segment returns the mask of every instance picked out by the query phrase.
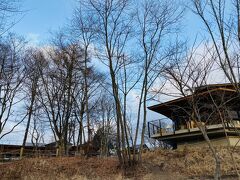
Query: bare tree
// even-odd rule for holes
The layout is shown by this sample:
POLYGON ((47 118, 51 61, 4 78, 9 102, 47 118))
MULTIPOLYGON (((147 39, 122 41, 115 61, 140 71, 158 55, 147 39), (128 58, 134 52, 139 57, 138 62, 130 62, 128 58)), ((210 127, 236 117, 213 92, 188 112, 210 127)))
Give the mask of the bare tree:
POLYGON ((13 116, 14 110, 14 106, 23 98, 19 96, 20 88, 21 88, 24 77, 23 69, 22 64, 22 51, 24 44, 22 40, 17 38, 12 35, 10 35, 7 39, 1 42, 0 47, 1 54, 0 65, 0 82, 1 80, 0 87, 0 139, 14 130, 14 128, 18 126, 24 119, 17 119, 15 125, 11 127, 6 131, 4 133, 4 129, 9 121, 14 122, 14 118, 17 116, 13 116))
MULTIPOLYGON (((240 15, 239 17, 240 7, 239 0, 229 1, 219 0, 215 1, 209 0, 211 1, 201 1, 193 0, 193 12, 199 17, 203 24, 206 29, 214 49, 210 50, 215 52, 217 56, 216 60, 227 79, 233 86, 237 92, 239 97, 239 81, 240 77, 239 70, 240 69, 239 62, 239 45, 240 39, 239 41, 240 33, 240 15)), ((222 120, 224 118, 220 115, 222 120)), ((238 178, 239 174, 237 170, 238 178)))
POLYGON ((212 114, 216 114, 216 107, 210 107, 208 116, 206 117, 203 116, 203 109, 206 108, 204 103, 202 103, 204 96, 202 96, 201 91, 197 91, 197 87, 202 87, 205 85, 207 85, 209 74, 212 70, 213 64, 216 57, 214 55, 208 56, 210 55, 202 54, 201 56, 197 56, 194 47, 190 52, 187 50, 187 54, 183 56, 181 55, 175 56, 172 65, 165 69, 166 78, 175 89, 179 92, 181 96, 187 98, 188 105, 185 109, 179 106, 178 108, 186 113, 188 118, 195 122, 195 123, 201 132, 206 142, 212 153, 215 160, 216 167, 215 168, 215 176, 214 174, 215 179, 221 179, 221 159, 217 151, 209 139, 208 134, 205 127, 205 123, 213 119, 212 114), (185 60, 182 62, 180 62, 182 57, 185 60))
POLYGON ((26 76, 24 82, 24 87, 26 95, 26 98, 28 102, 27 109, 27 121, 26 128, 20 153, 20 157, 22 157, 25 146, 29 132, 29 128, 31 123, 32 115, 33 117, 34 113, 38 107, 36 105, 36 101, 38 92, 37 92, 40 79, 40 74, 44 59, 44 56, 42 52, 38 50, 34 50, 32 49, 27 52, 24 63, 26 76))
POLYGON ((239 12, 240 7, 239 0, 235 0, 231 2, 226 1, 222 0, 212 1, 214 0, 207 1, 203 1, 193 0, 193 7, 194 5, 193 11, 202 21, 209 35, 210 39, 213 44, 214 49, 213 49, 216 53, 217 57, 217 61, 223 72, 227 78, 228 81, 234 85, 235 89, 239 92, 239 58, 238 54, 239 50, 240 24, 239 12))
POLYGON ((126 146, 122 112, 121 102, 120 100, 119 89, 117 81, 117 71, 119 70, 121 63, 121 58, 123 54, 130 31, 130 23, 131 21, 127 14, 128 8, 130 1, 126 0, 107 0, 103 1, 97 0, 90 0, 83 3, 86 9, 87 10, 92 13, 93 16, 96 20, 97 25, 95 30, 98 41, 97 41, 99 49, 98 58, 100 58, 105 65, 107 65, 109 73, 111 79, 112 91, 115 103, 116 116, 117 126, 117 152, 119 160, 121 165, 126 165, 131 162, 126 158, 125 147, 126 146))
POLYGON ((82 52, 80 47, 76 44, 65 44, 61 36, 58 40, 59 40, 55 49, 51 50, 48 58, 48 66, 41 73, 42 86, 43 86, 41 91, 40 100, 50 122, 51 127, 54 135, 59 147, 59 154, 67 153, 68 136, 70 119, 71 117, 74 101, 73 95, 75 91, 77 86, 76 79, 77 78, 82 56, 82 52))
MULTIPOLYGON (((41 147, 41 143, 43 143, 44 145, 45 141, 44 138, 46 134, 46 131, 45 131, 47 128, 48 127, 44 120, 40 117, 42 117, 40 113, 41 113, 41 109, 40 108, 36 108, 35 113, 34 111, 33 117, 32 130, 30 130, 31 138, 31 142, 35 150, 37 150, 40 145, 41 147)), ((38 107, 39 103, 37 101, 35 106, 38 107)))
POLYGON ((86 115, 87 123, 88 141, 91 141, 91 128, 90 121, 89 102, 89 98, 88 100, 89 94, 89 88, 88 75, 91 68, 89 64, 90 62, 90 54, 92 42, 95 37, 94 29, 95 29, 96 24, 95 20, 91 14, 86 12, 84 14, 82 11, 81 6, 75 10, 74 16, 72 22, 72 31, 76 37, 80 42, 82 46, 83 52, 83 58, 84 62, 82 72, 83 70, 84 85, 84 89, 85 111, 86 115))
MULTIPOLYGON (((139 160, 141 160, 141 155, 144 142, 144 136, 146 128, 147 109, 147 105, 148 93, 153 84, 159 76, 162 68, 166 62, 167 57, 171 55, 175 51, 168 51, 164 50, 163 46, 168 46, 165 40, 171 35, 173 39, 173 34, 177 33, 177 26, 182 16, 183 11, 180 7, 175 4, 171 2, 165 1, 143 1, 140 5, 137 15, 137 22, 140 28, 139 31, 140 36, 138 37, 140 44, 140 53, 143 64, 141 64, 143 74, 141 84, 140 86, 141 90, 139 101, 137 119, 137 125, 135 134, 134 145, 134 149, 136 145, 139 128, 141 113, 143 113, 142 117, 143 121, 141 135, 141 143, 140 147, 139 160), (157 67, 158 71, 155 71, 157 67)), ((134 158, 135 160, 135 153, 134 158)))
POLYGON ((82 28, 89 33, 89 31, 94 32, 95 39, 93 40, 94 47, 97 47, 97 58, 107 66, 110 77, 110 83, 112 87, 112 93, 115 102, 117 134, 117 153, 121 165, 131 165, 133 161, 137 161, 135 155, 132 161, 129 148, 129 129, 127 123, 127 107, 128 109, 127 100, 128 94, 136 87, 141 89, 137 118, 137 127, 134 136, 134 149, 138 138, 141 114, 142 109, 144 110, 143 115, 143 123, 141 143, 141 148, 139 156, 139 160, 141 160, 141 152, 144 141, 144 133, 146 125, 146 104, 148 92, 150 88, 158 77, 160 75, 153 70, 156 66, 161 67, 166 57, 173 52, 160 53, 164 40, 169 34, 177 32, 175 26, 183 13, 175 6, 171 5, 165 1, 164 3, 159 1, 143 2, 138 11, 137 16, 137 21, 134 23, 134 13, 131 8, 132 1, 126 0, 107 0, 105 1, 93 0, 81 2, 81 11, 77 12, 78 22, 85 22, 83 20, 86 15, 85 13, 90 13, 91 17, 86 19, 89 19, 91 23, 86 26, 81 24, 82 28), (132 58, 128 46, 137 39, 137 38, 141 45, 137 53, 142 55, 138 62, 132 58), (138 73, 134 73, 133 69, 134 65, 139 67, 138 73), (131 26, 141 27, 134 32, 131 27, 131 26), (133 33, 140 34, 140 36, 137 36, 133 33), (82 19, 78 17, 82 15, 82 19))
MULTIPOLYGON (((122 100, 122 104, 123 122, 124 132, 125 134, 128 159, 131 160, 130 142, 129 142, 131 137, 132 139, 132 134, 130 134, 129 129, 131 129, 131 127, 129 127, 129 122, 128 124, 129 118, 129 112, 130 114, 129 108, 128 97, 131 92, 137 85, 141 79, 142 75, 140 71, 134 67, 137 65, 137 61, 132 57, 131 57, 124 55, 122 57, 122 64, 119 70, 118 74, 119 80, 118 79, 119 89, 121 94, 122 100)), ((133 142, 131 145, 133 146, 133 142)))
POLYGON ((14 16, 19 15, 20 12, 21 14, 20 7, 20 0, 14 0, 10 1, 6 0, 0 0, 0 37, 4 37, 2 36, 7 33, 19 20, 16 21, 12 21, 12 20, 14 16))
POLYGON ((99 145, 100 143, 100 150, 101 156, 107 156, 110 154, 109 150, 110 152, 109 146, 114 142, 112 142, 116 137, 116 133, 115 135, 116 130, 115 126, 116 126, 114 106, 114 102, 112 97, 105 93, 100 97, 100 99, 96 108, 96 115, 95 115, 98 120, 96 123, 98 131, 99 131, 100 140, 99 145))
POLYGON ((82 66, 83 69, 81 71, 80 70, 81 76, 78 80, 78 85, 75 92, 74 97, 74 116, 76 119, 78 128, 78 132, 76 142, 77 146, 83 144, 83 139, 85 144, 86 141, 91 142, 93 137, 94 125, 94 119, 91 115, 95 113, 96 106, 98 106, 99 100, 101 96, 103 90, 101 86, 104 82, 104 79, 101 73, 100 73, 93 67, 89 66, 87 70, 87 74, 85 74, 85 68, 86 67, 82 66), (86 75, 88 85, 87 86, 87 93, 85 92, 86 88, 86 82, 85 75, 86 75), (88 101, 88 108, 86 108, 86 101, 88 101), (85 137, 85 133, 83 132, 87 132, 88 137, 85 137), (86 129, 88 131, 85 131, 85 127, 86 129))

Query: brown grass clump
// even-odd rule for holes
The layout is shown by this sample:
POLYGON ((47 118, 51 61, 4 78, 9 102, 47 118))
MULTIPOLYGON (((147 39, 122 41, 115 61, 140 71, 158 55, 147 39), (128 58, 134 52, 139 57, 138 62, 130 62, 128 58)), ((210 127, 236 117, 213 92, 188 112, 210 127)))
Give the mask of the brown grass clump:
MULTIPOLYGON (((210 177, 214 174, 215 166, 215 162, 212 155, 211 151, 207 148, 186 148, 182 150, 158 150, 144 154, 143 158, 147 168, 151 171, 152 167, 157 167, 157 171, 167 172, 171 173, 172 172, 178 173, 185 176, 192 177, 205 177, 210 176, 210 177)), ((222 176, 235 176, 236 172, 234 168, 233 163, 228 150, 223 147, 218 147, 217 150, 218 151, 222 161, 221 164, 222 176)), ((239 148, 233 154, 235 161, 238 166, 238 170, 239 168, 240 161, 239 148)))
POLYGON ((1 179, 112 179, 112 177, 118 175, 120 172, 118 166, 118 161, 115 159, 107 158, 109 159, 91 158, 87 159, 78 157, 65 157, 63 158, 39 158, 25 159, 18 161, 0 165, 0 175, 1 179))

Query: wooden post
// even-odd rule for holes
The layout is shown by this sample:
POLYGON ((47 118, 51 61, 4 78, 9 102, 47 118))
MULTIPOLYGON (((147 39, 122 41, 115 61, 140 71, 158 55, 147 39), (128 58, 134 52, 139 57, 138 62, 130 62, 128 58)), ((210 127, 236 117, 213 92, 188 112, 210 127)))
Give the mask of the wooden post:
POLYGON ((59 148, 57 148, 56 151, 56 156, 59 156, 59 148))
POLYGON ((192 121, 187 121, 186 124, 187 122, 187 126, 189 133, 190 131, 190 122, 192 121))
POLYGON ((173 130, 175 136, 175 122, 173 122, 173 130))
POLYGON ((23 155, 24 148, 22 147, 21 146, 20 153, 20 159, 22 159, 23 155))

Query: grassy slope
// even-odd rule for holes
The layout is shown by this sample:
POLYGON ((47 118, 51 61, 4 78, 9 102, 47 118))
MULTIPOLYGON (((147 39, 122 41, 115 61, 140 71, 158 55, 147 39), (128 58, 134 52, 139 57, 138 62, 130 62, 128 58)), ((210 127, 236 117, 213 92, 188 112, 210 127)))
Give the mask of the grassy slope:
MULTIPOLYGON (((83 157, 66 157, 62 158, 46 158, 24 159, 19 161, 3 164, 0 165, 0 179, 122 179, 123 177, 122 171, 119 169, 117 159, 113 158, 91 158, 87 159, 83 157)), ((214 162, 211 153, 208 149, 198 149, 185 149, 181 151, 177 150, 176 151, 168 150, 157 150, 153 152, 148 152, 143 155, 143 166, 136 169, 127 171, 127 178, 125 175, 124 179, 166 179, 170 180, 200 178, 205 179, 209 176, 210 180, 214 170, 214 162)), ((219 149, 222 160, 222 175, 227 175, 227 179, 236 179, 234 167, 228 152, 226 148, 219 149)), ((239 149, 234 152, 234 157, 237 164, 240 165, 239 149)))

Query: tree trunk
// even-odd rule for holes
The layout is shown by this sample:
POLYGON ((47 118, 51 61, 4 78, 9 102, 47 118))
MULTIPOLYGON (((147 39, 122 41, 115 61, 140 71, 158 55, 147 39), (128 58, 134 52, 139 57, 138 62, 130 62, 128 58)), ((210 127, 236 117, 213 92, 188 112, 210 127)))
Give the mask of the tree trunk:
POLYGON ((24 157, 23 156, 24 150, 26 143, 29 130, 31 118, 32 117, 34 102, 35 102, 36 90, 36 86, 34 85, 32 85, 31 98, 31 100, 28 113, 28 118, 25 132, 22 145, 20 152, 20 158, 24 157))

